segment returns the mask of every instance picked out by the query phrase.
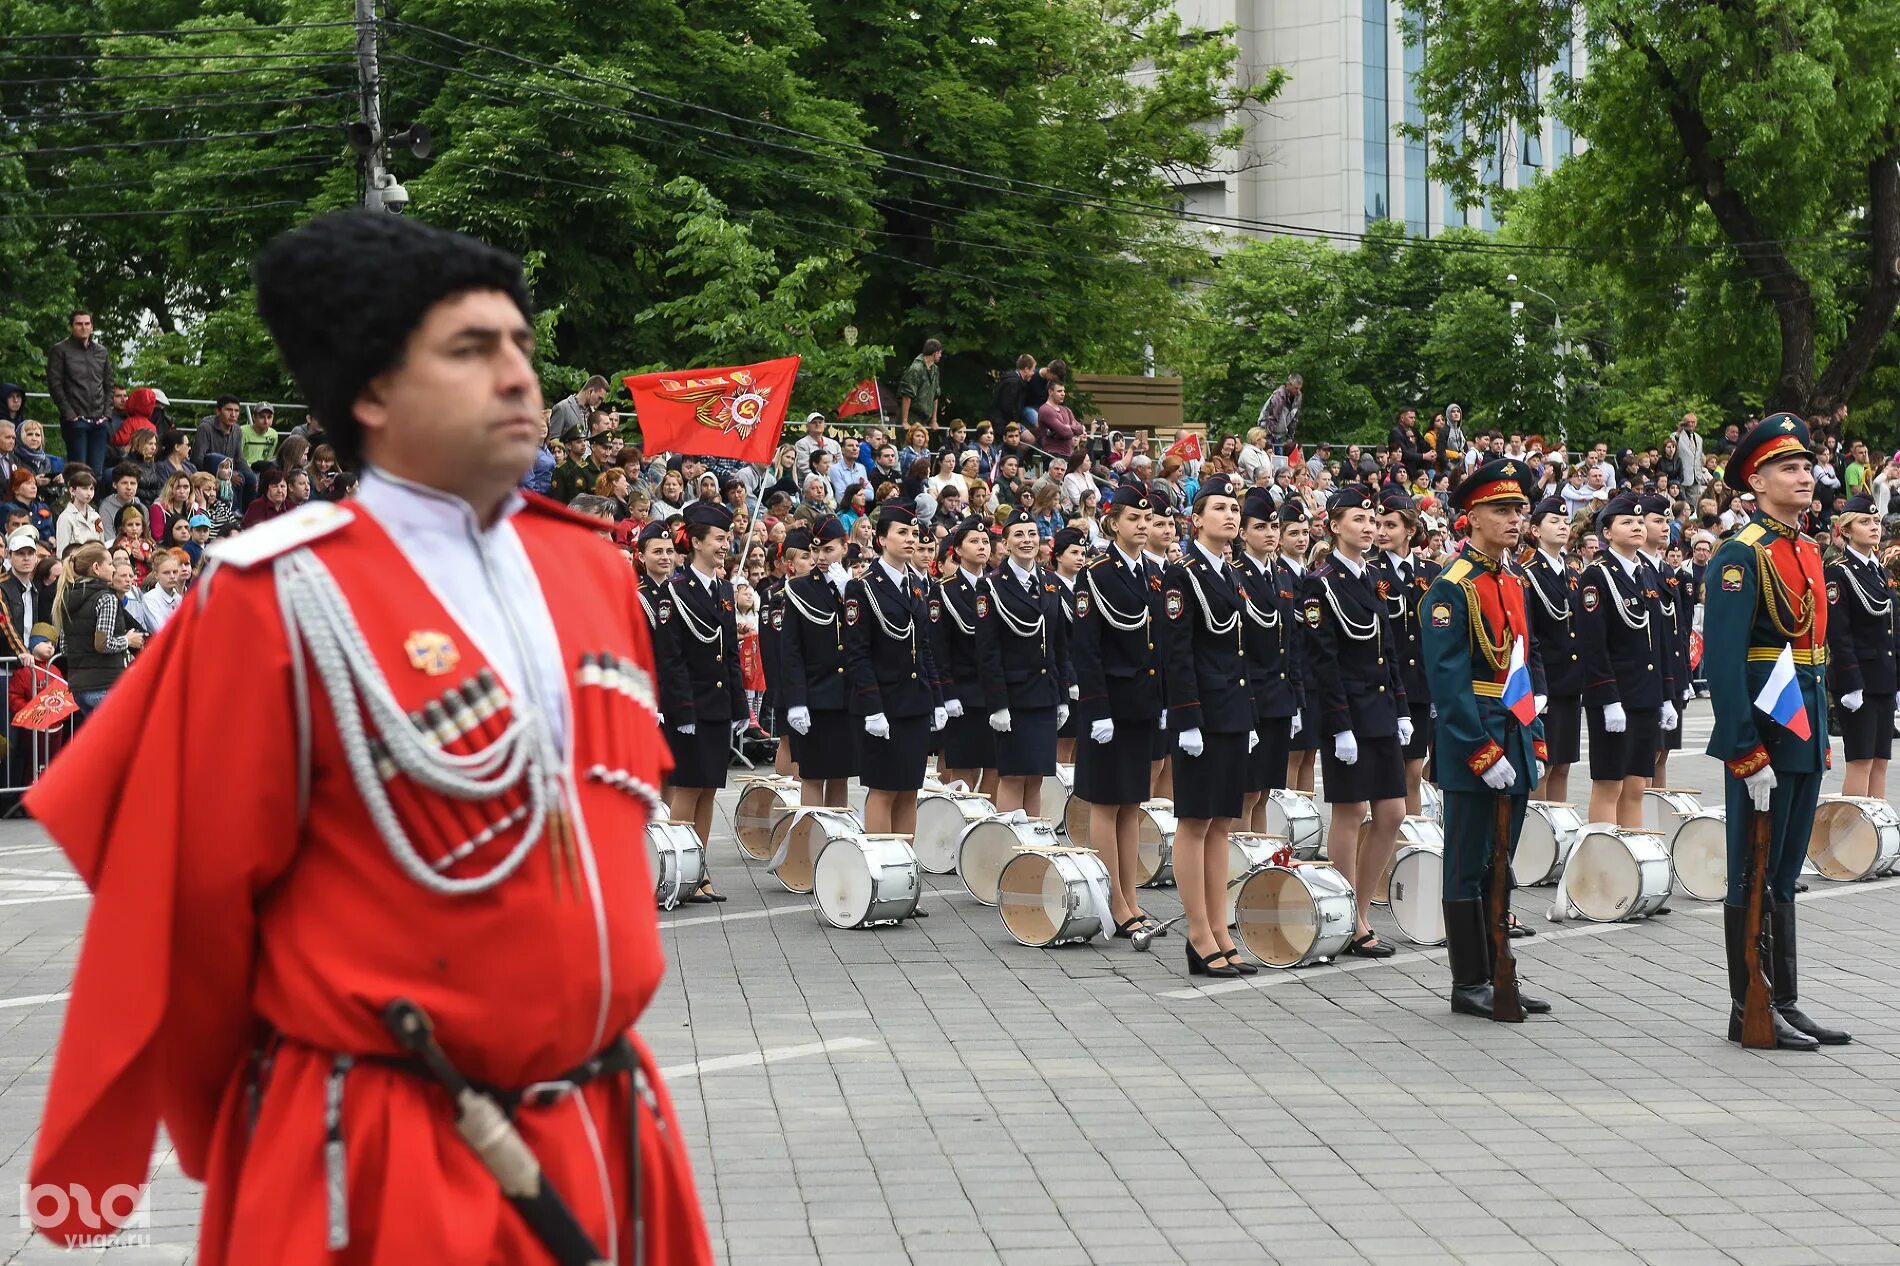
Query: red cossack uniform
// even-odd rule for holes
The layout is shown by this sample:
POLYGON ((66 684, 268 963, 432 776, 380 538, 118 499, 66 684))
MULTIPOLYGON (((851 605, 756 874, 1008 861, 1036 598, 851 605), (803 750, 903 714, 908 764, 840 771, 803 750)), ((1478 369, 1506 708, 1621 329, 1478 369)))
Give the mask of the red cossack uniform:
MULTIPOLYGON (((456 799, 411 780, 385 744, 370 742, 379 793, 366 797, 307 617, 294 644, 289 561, 322 564, 356 625, 341 672, 375 668, 388 687, 379 714, 418 713, 444 752, 468 755, 505 742, 515 703, 476 645, 375 519, 348 502, 286 517, 234 540, 236 556, 211 570, 26 800, 95 894, 32 1168, 32 1182, 105 1188, 145 1181, 157 1125, 165 1124, 185 1173, 206 1183, 199 1258, 207 1266, 551 1262, 455 1126, 449 1095, 405 1066, 381 1019, 388 1001, 405 996, 429 1014, 446 1055, 475 1082, 510 1091, 558 1078, 627 1034, 651 1088, 637 1157, 647 1263, 711 1263, 683 1140, 650 1054, 631 1032, 664 971, 643 832, 668 757, 653 714, 652 657, 632 575, 618 552, 568 512, 533 498, 510 520, 542 589, 558 644, 531 653, 559 657, 566 690, 566 752, 546 741, 539 807, 526 779, 486 800, 456 799), (540 836, 498 883, 479 887, 537 826, 540 836), (411 873, 417 863, 468 891, 441 891, 411 873), (390 844, 391 815, 413 854, 390 844)), ((634 1261, 630 1078, 622 1072, 516 1110, 515 1124, 585 1231, 610 1259, 634 1261)), ((359 720, 378 734, 367 686, 359 720)), ((51 1238, 98 1232, 74 1221, 51 1238)))

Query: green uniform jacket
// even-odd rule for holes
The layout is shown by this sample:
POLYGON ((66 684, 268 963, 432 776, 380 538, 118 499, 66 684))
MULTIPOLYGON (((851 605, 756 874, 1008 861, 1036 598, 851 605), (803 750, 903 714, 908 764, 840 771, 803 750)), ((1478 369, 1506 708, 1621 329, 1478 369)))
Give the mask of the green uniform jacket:
MULTIPOLYGON (((1714 710, 1714 727, 1705 753, 1722 761, 1733 776, 1746 777, 1766 766, 1788 773, 1819 772, 1827 766, 1829 741, 1825 696, 1825 664, 1797 664, 1795 669, 1811 729, 1810 739, 1802 740, 1753 705, 1774 666, 1773 657, 1791 640, 1776 626, 1765 604, 1760 567, 1775 566, 1767 550, 1775 537, 1797 540, 1797 547, 1815 551, 1818 567, 1818 548, 1759 510, 1746 526, 1716 549, 1705 574, 1704 654, 1702 664, 1714 710), (1768 652, 1767 658, 1749 658, 1749 651, 1768 652)), ((1816 595, 1817 620, 1825 621, 1825 592, 1816 595)), ((1791 612, 1781 611, 1782 622, 1793 628, 1791 612)), ((1825 636, 1814 639, 1824 648, 1825 636)))
POLYGON ((1544 761, 1546 753, 1541 717, 1526 728, 1504 707, 1500 695, 1474 694, 1474 682, 1494 687, 1498 679, 1473 639, 1470 624, 1471 586, 1478 571, 1497 572, 1498 563, 1472 551, 1450 562, 1426 592, 1420 620, 1424 668, 1436 712, 1434 746, 1436 779, 1442 791, 1493 793, 1480 776, 1501 756, 1509 760, 1516 774, 1509 793, 1528 796, 1532 788, 1533 760, 1544 761))

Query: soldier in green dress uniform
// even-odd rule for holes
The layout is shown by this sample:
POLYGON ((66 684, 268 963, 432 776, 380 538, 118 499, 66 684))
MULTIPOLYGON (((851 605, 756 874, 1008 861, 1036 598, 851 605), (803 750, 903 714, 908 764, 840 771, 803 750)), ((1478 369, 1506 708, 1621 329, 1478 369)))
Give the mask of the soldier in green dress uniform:
POLYGON ((1799 418, 1785 413, 1766 417, 1744 436, 1730 458, 1723 477, 1737 492, 1753 492, 1759 506, 1746 525, 1717 548, 1705 575, 1704 666, 1714 710, 1714 725, 1706 753, 1725 763, 1729 887, 1724 912, 1732 1004, 1728 1040, 1739 1042, 1748 977, 1745 956, 1749 935, 1766 937, 1762 959, 1771 980, 1776 1041, 1779 1048, 1813 1050, 1820 1044, 1845 1044, 1850 1036, 1812 1021, 1798 1007, 1795 896, 1830 749, 1826 713, 1827 606, 1821 550, 1796 526, 1814 491, 1809 431, 1799 418), (1771 830, 1762 928, 1746 926, 1749 825, 1754 812, 1769 813, 1771 830), (1806 724, 1783 725, 1755 704, 1785 648, 1790 651, 1806 724))

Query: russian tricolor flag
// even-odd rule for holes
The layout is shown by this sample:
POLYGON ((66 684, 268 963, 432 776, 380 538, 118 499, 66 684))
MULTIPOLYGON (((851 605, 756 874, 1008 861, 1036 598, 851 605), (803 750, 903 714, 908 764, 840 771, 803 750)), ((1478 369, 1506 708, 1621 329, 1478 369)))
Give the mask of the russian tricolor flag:
POLYGON ((1791 647, 1785 643, 1762 689, 1754 700, 1755 706, 1765 712, 1775 721, 1803 740, 1810 739, 1812 732, 1796 673, 1791 647))
POLYGON ((1535 719, 1536 713, 1532 682, 1527 663, 1524 638, 1520 636, 1514 640, 1502 697, 1503 704, 1524 726, 1530 726, 1535 719))

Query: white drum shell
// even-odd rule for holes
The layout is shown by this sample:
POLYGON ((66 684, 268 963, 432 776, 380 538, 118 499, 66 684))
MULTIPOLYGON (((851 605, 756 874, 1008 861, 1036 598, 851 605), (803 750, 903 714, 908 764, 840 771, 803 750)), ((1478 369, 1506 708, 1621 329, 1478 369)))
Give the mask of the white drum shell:
POLYGON ((800 805, 800 789, 797 780, 775 777, 753 777, 741 792, 733 810, 733 829, 740 851, 752 861, 767 861, 773 854, 771 830, 784 815, 800 805))
POLYGON ((1534 886, 1557 883, 1577 842, 1584 823, 1581 813, 1567 803, 1531 801, 1528 805, 1512 865, 1513 877, 1520 886, 1534 886))
POLYGON ((1269 791, 1265 814, 1266 833, 1286 838, 1298 860, 1310 860, 1324 855, 1324 820, 1312 794, 1285 789, 1269 791))
MULTIPOLYGON (((1393 861, 1374 889, 1372 905, 1390 905, 1389 891, 1400 850, 1408 846, 1419 846, 1436 849, 1442 855, 1444 847, 1443 829, 1437 821, 1420 816, 1407 816, 1402 821, 1397 833, 1393 861)), ((1359 842, 1363 850, 1370 823, 1369 815, 1361 824, 1359 842)))
POLYGON ((957 866, 957 852, 963 833, 969 825, 995 813, 994 804, 987 797, 974 793, 943 790, 926 793, 920 796, 917 809, 914 851, 920 867, 928 874, 943 875, 955 873, 957 866))
POLYGON ((1670 856, 1675 888, 1693 899, 1705 901, 1722 901, 1727 896, 1727 829, 1724 810, 1706 810, 1683 819, 1671 839, 1670 856))
POLYGON ((1004 868, 1018 849, 1061 847, 1052 825, 1047 819, 1015 817, 1009 814, 998 814, 970 824, 965 830, 958 844, 957 872, 971 896, 984 905, 997 905, 997 886, 1004 868))
POLYGON ((998 906, 1005 927, 1020 944, 1038 948, 1073 942, 1085 942, 1104 935, 1110 930, 1104 923, 1109 900, 1109 874, 1099 855, 1075 849, 1056 851, 1037 848, 1018 851, 1008 860, 998 881, 998 906))
POLYGON ((1666 903, 1672 889, 1672 866, 1663 835, 1590 823, 1583 831, 1570 861, 1564 883, 1569 902, 1585 919, 1597 922, 1618 922, 1649 915, 1666 903))
POLYGON ((1230 926, 1236 921, 1239 887, 1249 872, 1263 868, 1269 863, 1275 851, 1287 842, 1282 838, 1260 833, 1235 831, 1229 835, 1229 864, 1227 894, 1227 915, 1230 926))
POLYGON ((656 888, 656 901, 661 910, 675 909, 682 899, 697 889, 705 875, 704 849, 691 823, 659 819, 649 822, 645 829, 650 864, 656 888))
POLYGON ((1292 867, 1266 867, 1251 874, 1236 892, 1237 921, 1236 940, 1244 950, 1270 967, 1286 969, 1328 961, 1342 953, 1354 936, 1355 909, 1352 889, 1338 870, 1328 866, 1299 865, 1292 867))
POLYGON ((1140 807, 1140 815, 1137 824, 1138 886, 1146 888, 1173 887, 1174 883, 1172 859, 1177 823, 1171 800, 1157 799, 1144 802, 1140 807))
POLYGON ((1644 790, 1643 809, 1645 830, 1662 835, 1666 839, 1671 837, 1680 821, 1704 810, 1699 794, 1689 790, 1651 787, 1644 790))
POLYGON ((1391 913, 1402 934, 1415 944, 1431 946, 1445 943, 1445 930, 1443 910, 1444 872, 1443 841, 1405 845, 1398 850, 1391 873, 1390 894, 1391 913))
POLYGON ((1884 800, 1845 796, 1823 798, 1817 808, 1807 855, 1824 878, 1839 881, 1867 880, 1891 873, 1900 865, 1900 815, 1884 800))
POLYGON ((898 922, 914 913, 922 891, 918 863, 908 841, 900 835, 856 835, 835 836, 826 842, 814 865, 813 904, 821 921, 837 928, 855 928, 898 922))
POLYGON ((842 808, 801 807, 786 813, 772 830, 774 853, 768 867, 787 891, 803 895, 812 893, 816 860, 830 839, 863 833, 862 820, 853 809, 842 808))

